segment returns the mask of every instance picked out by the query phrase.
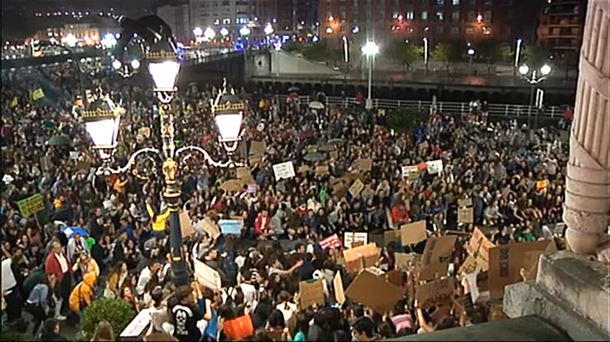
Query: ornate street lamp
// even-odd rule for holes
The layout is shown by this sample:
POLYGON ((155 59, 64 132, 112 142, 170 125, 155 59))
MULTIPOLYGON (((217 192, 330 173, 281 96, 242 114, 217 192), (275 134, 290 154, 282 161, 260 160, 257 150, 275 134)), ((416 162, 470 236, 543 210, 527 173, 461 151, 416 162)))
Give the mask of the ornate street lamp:
MULTIPOLYGON (((109 99, 99 108, 83 112, 82 119, 96 149, 102 150, 103 166, 96 171, 98 175, 121 174, 132 170, 137 177, 145 179, 160 169, 164 178, 163 199, 170 212, 169 219, 173 280, 176 286, 187 285, 189 281, 184 252, 182 254, 182 239, 179 216, 181 191, 177 175, 189 154, 200 154, 209 165, 217 167, 231 167, 244 165, 230 160, 226 162, 215 162, 206 150, 197 146, 188 146, 176 149, 174 143, 174 118, 171 104, 177 90, 176 83, 180 68, 180 63, 176 54, 176 45, 173 40, 170 28, 159 17, 145 17, 135 21, 128 21, 123 34, 140 35, 149 46, 144 50, 149 51, 143 63, 150 74, 154 83, 153 93, 158 101, 162 147, 161 151, 155 148, 143 148, 134 152, 129 158, 126 165, 117 169, 111 168, 112 152, 116 146, 120 117, 124 110, 116 107, 109 99), (157 168, 144 168, 145 174, 141 174, 137 164, 143 161, 151 161, 157 168)), ((223 145, 230 155, 237 147, 240 136, 241 124, 245 108, 244 104, 229 96, 217 99, 215 113, 223 145)), ((124 64, 121 60, 123 54, 120 50, 116 62, 119 71, 124 64)), ((122 41, 119 47, 123 50, 129 41, 122 41)))

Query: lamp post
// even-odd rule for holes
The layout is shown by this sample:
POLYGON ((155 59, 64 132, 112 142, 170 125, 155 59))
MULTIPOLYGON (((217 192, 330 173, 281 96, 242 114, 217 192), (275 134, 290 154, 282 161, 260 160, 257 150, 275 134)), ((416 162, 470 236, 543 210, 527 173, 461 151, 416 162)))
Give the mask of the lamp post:
POLYGON ((528 65, 524 64, 519 67, 519 72, 521 76, 530 86, 530 96, 528 113, 531 114, 531 109, 533 105, 534 96, 534 92, 536 85, 541 83, 551 73, 552 69, 548 64, 544 64, 539 70, 533 69, 535 68, 530 69, 528 65))
MULTIPOLYGON (((143 148, 131 154, 126 165, 114 170, 110 165, 119 132, 120 117, 126 111, 113 105, 111 100, 107 110, 95 109, 84 111, 82 117, 95 149, 99 151, 104 164, 97 170, 96 175, 123 174, 131 170, 139 178, 147 179, 156 170, 148 169, 146 174, 140 174, 138 163, 144 161, 151 161, 158 167, 159 165, 164 178, 164 189, 162 193, 163 198, 170 211, 169 220, 173 281, 176 286, 188 285, 189 277, 184 254, 182 250, 182 237, 179 216, 181 191, 177 175, 181 170, 181 164, 187 158, 180 158, 184 154, 200 154, 209 165, 217 167, 229 167, 242 165, 231 160, 223 163, 213 160, 208 152, 199 146, 188 146, 176 149, 174 143, 174 118, 171 104, 177 91, 176 82, 180 69, 180 63, 175 52, 175 46, 171 33, 159 40, 163 43, 169 43, 170 50, 155 51, 147 53, 146 58, 147 68, 154 82, 153 93, 158 104, 160 124, 160 135, 162 139, 162 149, 150 148, 143 148)), ((236 149, 240 137, 243 114, 243 110, 237 115, 233 115, 230 120, 222 120, 223 126, 219 131, 221 135, 220 139, 223 144, 232 142, 233 146, 225 147, 230 153, 236 149)), ((150 26, 142 29, 154 31, 150 26)), ((150 42, 158 46, 160 41, 150 42)), ((116 58, 117 64, 122 62, 116 58)), ((163 37, 159 34, 154 37, 163 37)), ((241 108, 246 108, 243 103, 241 108)))
POLYGON ((343 36, 342 38, 343 54, 346 70, 344 74, 344 83, 343 88, 344 86, 344 92, 347 84, 347 76, 349 73, 350 64, 349 63, 349 42, 347 37, 343 36))
POLYGON ((374 41, 369 41, 363 46, 361 50, 364 55, 368 57, 368 94, 365 105, 365 109, 369 110, 373 108, 372 93, 372 69, 373 59, 379 52, 379 47, 374 41))
POLYGON ((469 48, 467 51, 467 53, 469 57, 469 71, 471 75, 472 73, 472 66, 473 58, 476 53, 476 52, 473 48, 469 48))
POLYGON ((514 65, 514 75, 516 75, 516 73, 519 67, 520 53, 521 53, 522 39, 520 38, 516 40, 515 60, 514 65))
POLYGON ((424 47, 424 60, 425 70, 427 73, 428 69, 429 53, 429 47, 428 38, 424 37, 423 39, 424 47))

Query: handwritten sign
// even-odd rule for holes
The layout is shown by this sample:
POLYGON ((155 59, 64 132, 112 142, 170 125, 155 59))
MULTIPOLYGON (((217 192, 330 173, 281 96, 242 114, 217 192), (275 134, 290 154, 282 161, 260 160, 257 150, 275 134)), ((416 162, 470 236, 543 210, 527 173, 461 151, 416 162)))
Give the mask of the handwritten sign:
POLYGON ((324 239, 320 241, 319 244, 320 245, 322 249, 335 248, 340 248, 342 245, 341 241, 336 233, 324 239))
POLYGON ((415 293, 415 297, 423 307, 449 303, 453 300, 456 282, 454 276, 449 278, 445 278, 432 281, 416 286, 415 293))
POLYGON ((437 174, 442 173, 443 169, 443 164, 442 160, 439 159, 439 160, 430 161, 426 162, 426 167, 429 174, 437 174))
POLYGON ((476 263, 480 266, 481 270, 486 271, 489 267, 489 249, 495 247, 495 246, 485 235, 479 228, 475 228, 467 246, 467 250, 469 254, 473 256, 476 263))
POLYGON ((473 208, 471 207, 466 207, 464 208, 458 208, 458 223, 466 224, 470 224, 474 222, 474 217, 473 208))
POLYGON ((276 180, 287 179, 288 179, 292 178, 296 176, 292 160, 287 162, 285 162, 273 165, 273 169, 276 180))
POLYGON ((410 166, 403 166, 401 167, 402 173, 402 177, 412 181, 417 180, 419 177, 420 172, 417 166, 416 165, 412 165, 410 166))
POLYGON ((264 142, 260 141, 251 141, 250 146, 250 150, 249 154, 252 155, 260 155, 264 154, 266 147, 264 142))
POLYGON ((140 337, 152 321, 152 317, 151 312, 147 309, 142 309, 138 314, 127 326, 121 333, 119 337, 126 338, 131 338, 140 337))
POLYGON ((22 217, 28 217, 31 215, 43 210, 44 209, 43 198, 42 194, 36 194, 27 198, 16 202, 22 217))
POLYGON ((353 198, 357 198, 364 188, 365 187, 363 182, 359 179, 356 179, 349 189, 349 192, 352 197, 353 198))
POLYGON ((211 267, 200 261, 195 259, 194 262, 194 270, 195 278, 201 283, 212 290, 217 291, 221 290, 221 284, 222 286, 221 278, 218 272, 211 267))
POLYGON ((325 176, 329 174, 329 166, 327 165, 319 165, 321 166, 317 166, 315 172, 316 176, 325 176))
POLYGON ((406 246, 416 244, 427 239, 426 225, 426 221, 422 220, 417 222, 402 225, 400 230, 401 238, 402 245, 406 246))
POLYGON ((193 226, 190 218, 187 212, 188 211, 180 210, 179 215, 180 226, 182 237, 185 238, 191 236, 194 232, 193 226))
POLYGON ((371 171, 373 162, 372 159, 360 159, 356 160, 356 169, 360 172, 366 172, 371 171))
POLYGON ((368 234, 365 232, 345 232, 344 235, 344 241, 343 245, 347 248, 349 249, 353 247, 357 243, 361 243, 361 245, 366 245, 368 242, 368 234))
POLYGON ((403 297, 404 290, 403 289, 385 281, 383 277, 377 276, 367 271, 363 271, 354 279, 348 288, 345 293, 346 297, 350 298, 354 301, 369 307, 379 314, 384 314, 393 308, 396 303, 403 297))
POLYGON ((319 305, 323 305, 325 301, 324 292, 324 287, 322 279, 320 279, 313 281, 301 281, 299 284, 299 300, 301 305, 301 309, 305 309, 315 304, 319 305))
POLYGON ((379 259, 380 251, 373 242, 369 244, 345 250, 343 252, 346 268, 350 272, 355 273, 364 268, 374 266, 379 259))
POLYGON ((218 226, 219 226, 222 233, 223 234, 228 235, 226 234, 235 235, 241 235, 241 231, 243 227, 243 221, 241 220, 232 219, 230 220, 225 219, 223 220, 219 220, 218 222, 218 226))
POLYGON ((446 236, 436 237, 428 239, 424 251, 422 259, 422 267, 420 271, 420 280, 429 280, 444 276, 447 272, 447 269, 451 259, 457 237, 453 235, 448 235, 446 236))
POLYGON ((198 223, 204 231, 208 233, 209 236, 215 239, 216 238, 221 234, 219 227, 210 219, 206 218, 198 223))

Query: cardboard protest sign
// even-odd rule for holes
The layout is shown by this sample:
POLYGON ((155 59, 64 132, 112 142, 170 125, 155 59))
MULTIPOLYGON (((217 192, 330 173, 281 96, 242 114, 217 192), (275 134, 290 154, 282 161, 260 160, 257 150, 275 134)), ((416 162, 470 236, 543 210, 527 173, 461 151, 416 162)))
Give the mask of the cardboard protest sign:
POLYGON ((233 219, 229 220, 225 219, 224 220, 220 220, 218 221, 218 225, 222 234, 229 235, 227 234, 236 235, 241 235, 241 231, 243 227, 243 221, 241 220, 233 219))
POLYGON ((403 296, 404 290, 401 288, 387 282, 381 277, 375 275, 367 271, 363 271, 354 279, 348 288, 345 293, 346 297, 351 298, 353 301, 358 302, 372 309, 376 312, 382 315, 393 308, 397 301, 399 301, 403 296))
POLYGON ((394 254, 395 258, 395 263, 396 267, 404 271, 409 271, 414 268, 415 264, 421 261, 421 255, 414 253, 396 253, 394 254))
POLYGON ((249 154, 252 155, 261 155, 265 153, 265 151, 266 147, 264 142, 260 141, 251 141, 250 145, 250 149, 249 154))
POLYGON ((301 281, 299 284, 299 300, 301 309, 305 309, 316 304, 323 305, 325 301, 324 291, 324 287, 322 279, 320 279, 313 281, 301 281))
POLYGON ((549 245, 543 250, 530 251, 525 253, 524 261, 524 265, 525 273, 526 280, 532 280, 536 279, 540 257, 541 255, 557 251, 556 245, 554 241, 550 241, 549 245))
POLYGON ((250 155, 248 158, 248 163, 251 165, 260 165, 262 162, 262 156, 260 155, 250 155))
POLYGON ((336 161, 338 159, 339 153, 339 152, 335 150, 336 151, 331 151, 329 154, 330 161, 331 160, 336 161))
POLYGON ((432 281, 416 286, 415 291, 415 299, 419 302, 422 307, 432 306, 436 305, 449 303, 453 300, 456 282, 454 276, 449 278, 444 278, 432 281))
POLYGON ((149 326, 152 320, 152 317, 149 309, 144 309, 138 313, 134 318, 125 328, 120 335, 121 338, 135 338, 140 337, 149 326))
POLYGON ((360 243, 364 245, 368 243, 368 234, 365 232, 345 232, 344 235, 344 241, 343 245, 348 249, 355 247, 353 243, 360 243))
POLYGON ((540 181, 536 181, 536 186, 535 184, 536 191, 540 191, 546 189, 546 188, 548 184, 548 180, 538 180, 540 181))
POLYGON ((365 186, 363 182, 359 179, 356 179, 349 189, 349 192, 352 197, 353 198, 354 198, 358 197, 364 188, 365 186))
POLYGON ((477 264, 477 262, 474 256, 472 255, 468 255, 458 270, 458 274, 470 273, 477 272, 481 270, 481 266, 477 264))
POLYGON ((344 288, 341 276, 341 272, 337 272, 334 277, 333 280, 333 286, 335 297, 336 302, 340 305, 341 305, 345 302, 346 298, 345 297, 344 288))
POLYGON ((468 253, 474 257, 475 261, 482 271, 486 271, 489 267, 489 249, 495 247, 495 246, 485 235, 479 228, 475 228, 467 246, 466 245, 468 253))
POLYGON ((473 205, 473 203, 472 198, 469 198, 465 199, 459 199, 458 202, 458 207, 462 208, 465 207, 469 207, 473 205))
POLYGON ((249 168, 247 167, 240 167, 236 169, 236 175, 237 179, 249 181, 253 180, 253 178, 249 168))
POLYGON ((402 225, 400 229, 401 239, 402 246, 406 246, 416 244, 427 239, 426 224, 426 220, 416 222, 402 225))
POLYGON ((201 283, 205 286, 215 291, 221 290, 221 278, 218 272, 211 267, 200 261, 196 259, 194 261, 194 270, 195 278, 201 283))
POLYGON ((22 217, 27 217, 40 211, 44 209, 43 198, 42 194, 36 194, 22 200, 16 202, 22 217))
POLYGON ((221 189, 227 192, 238 192, 242 190, 243 184, 240 180, 235 179, 231 179, 223 182, 220 186, 221 189))
POLYGON ((442 173, 443 169, 443 161, 439 159, 439 160, 430 161, 426 162, 426 167, 429 174, 437 174, 442 173))
POLYGON ((368 233, 368 242, 373 243, 375 243, 377 246, 382 247, 386 245, 384 242, 384 234, 382 233, 368 233))
POLYGON ((522 281, 520 270, 526 267, 526 252, 543 251, 554 241, 550 240, 537 241, 520 243, 511 243, 494 247, 489 249, 489 268, 488 272, 489 284, 489 288, 492 298, 501 298, 503 294, 505 286, 522 281))
POLYGON ((185 238, 191 236, 194 232, 190 217, 189 216, 187 211, 181 210, 180 209, 179 216, 180 226, 182 237, 185 238))
POLYGON ((410 180, 417 180, 419 177, 420 172, 417 166, 416 165, 413 165, 409 166, 403 166, 401 167, 402 173, 402 177, 407 179, 410 180))
POLYGON ((211 219, 207 218, 206 218, 199 224, 201 224, 201 228, 206 232, 207 232, 209 236, 215 239, 222 234, 218 226, 211 219))
POLYGON ((367 158, 365 159, 361 158, 361 159, 356 160, 355 165, 355 169, 360 172, 366 172, 371 171, 373 162, 372 159, 367 158))
POLYGON ((373 242, 366 245, 345 250, 343 252, 346 268, 350 273, 355 273, 364 268, 374 266, 379 259, 380 251, 373 242))
POLYGON ((456 241, 457 237, 453 235, 449 235, 445 236, 428 238, 422 258, 422 266, 420 272, 420 280, 429 280, 446 275, 448 266, 449 265, 456 241))
POLYGON ((273 165, 273 169, 276 180, 287 179, 293 178, 296 175, 294 169, 293 162, 291 161, 287 161, 289 162, 285 162, 273 165))
POLYGON ((386 281, 396 286, 402 287, 403 286, 403 282, 402 273, 400 269, 395 269, 391 271, 390 271, 385 274, 385 277, 386 281))
POLYGON ((389 231, 384 231, 383 237, 384 245, 387 245, 392 242, 396 242, 401 243, 401 231, 399 230, 387 230, 389 231))
POLYGON ((313 169, 307 165, 301 165, 298 169, 297 173, 298 172, 300 174, 305 174, 313 169))
POLYGON ((319 165, 321 166, 317 166, 315 172, 316 176, 324 176, 329 175, 329 166, 327 165, 319 165))
POLYGON ((474 222, 474 215, 473 208, 471 207, 467 207, 465 208, 458 208, 458 223, 466 224, 470 224, 474 222))

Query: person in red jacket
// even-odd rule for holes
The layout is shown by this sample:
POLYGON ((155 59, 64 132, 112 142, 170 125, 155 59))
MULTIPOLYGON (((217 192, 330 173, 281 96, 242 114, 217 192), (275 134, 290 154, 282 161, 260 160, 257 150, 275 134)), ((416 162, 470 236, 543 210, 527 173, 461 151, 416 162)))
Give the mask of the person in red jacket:
MULTIPOLYGON (((71 289, 71 265, 69 260, 63 250, 61 244, 56 240, 52 245, 52 249, 46 258, 44 268, 46 273, 51 273, 55 275, 58 283, 62 302, 67 304, 71 289)), ((62 303, 55 304, 60 307, 62 303)))
POLYGON ((408 210, 405 205, 401 202, 395 202, 391 209, 391 213, 392 221, 396 224, 401 224, 407 222, 409 219, 409 215, 408 210))
POLYGON ((265 208, 262 212, 258 214, 256 218, 254 223, 254 227, 255 235, 258 237, 265 237, 265 238, 270 235, 269 228, 269 223, 270 219, 268 213, 268 212, 265 208))

